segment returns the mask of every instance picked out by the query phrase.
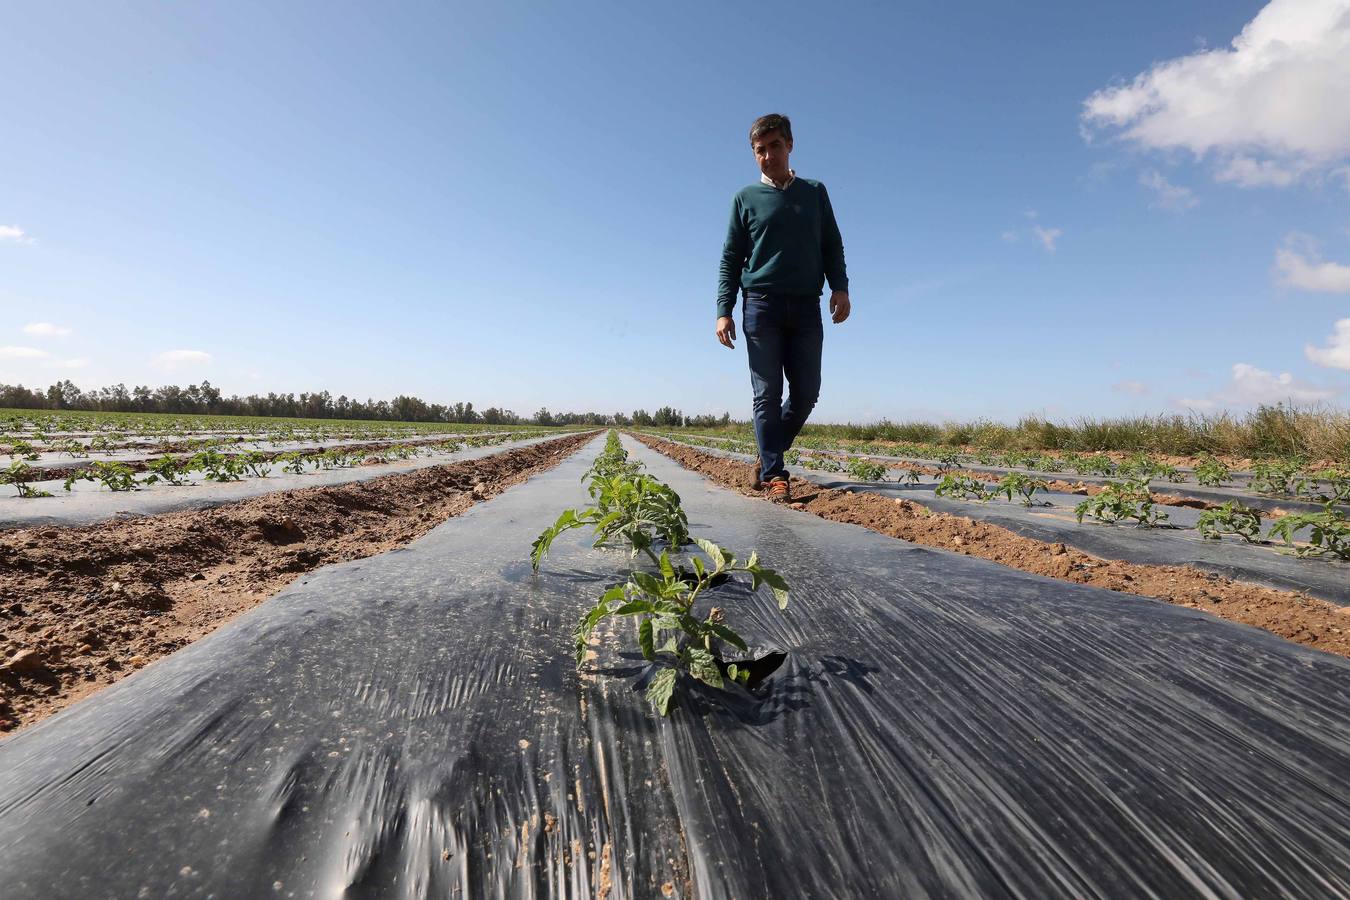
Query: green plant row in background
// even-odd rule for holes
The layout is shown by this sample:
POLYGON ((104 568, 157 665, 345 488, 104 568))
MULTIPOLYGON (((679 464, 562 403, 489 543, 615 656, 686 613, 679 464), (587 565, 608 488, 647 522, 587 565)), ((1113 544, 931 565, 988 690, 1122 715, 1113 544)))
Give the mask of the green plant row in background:
MULTIPOLYGON (((1014 425, 986 420, 944 423, 883 421, 871 424, 806 424, 800 438, 907 443, 928 446, 970 447, 996 451, 1146 452, 1182 456, 1209 454, 1256 458, 1300 455, 1350 465, 1350 413, 1344 409, 1265 404, 1243 415, 1226 413, 1142 416, 1097 419, 1083 416, 1063 423, 1027 416, 1014 425)), ((698 433, 754 439, 750 423, 738 422, 720 429, 698 429, 698 433)))
MULTIPOLYGON (((1181 483, 1192 477, 1201 486, 1230 487, 1236 482, 1232 470, 1216 457, 1207 454, 1188 472, 1146 453, 1134 453, 1119 462, 1103 453, 1084 454, 1075 452, 1048 454, 1013 451, 999 454, 992 451, 965 452, 935 445, 898 445, 848 444, 807 438, 787 454, 787 463, 821 471, 846 472, 867 480, 884 480, 886 468, 878 463, 859 465, 857 459, 844 464, 831 458, 812 455, 811 451, 918 458, 934 461, 941 477, 956 467, 967 465, 1025 469, 1035 472, 1100 476, 1136 480, 1181 483)), ((1304 457, 1255 461, 1251 471, 1251 491, 1323 502, 1350 502, 1350 468, 1311 469, 1304 457)), ((662 433, 691 444, 753 455, 757 451, 754 443, 736 438, 710 437, 666 432, 662 433)))
MULTIPOLYGON (((375 450, 350 451, 334 447, 320 452, 295 451, 277 454, 261 452, 223 453, 211 448, 191 455, 168 455, 147 462, 147 472, 138 478, 135 470, 123 462, 95 461, 66 476, 63 486, 68 493, 78 481, 97 482, 112 491, 132 491, 144 486, 160 483, 179 486, 194 484, 193 476, 198 473, 205 481, 222 482, 239 481, 247 477, 266 478, 277 467, 290 474, 302 474, 310 469, 327 470, 352 467, 363 462, 386 463, 432 453, 453 453, 468 447, 492 446, 523 438, 522 434, 495 434, 470 437, 417 446, 397 444, 375 450)), ((45 478, 43 470, 14 459, 7 469, 0 469, 0 484, 14 485, 20 498, 52 497, 51 493, 31 486, 45 478)))

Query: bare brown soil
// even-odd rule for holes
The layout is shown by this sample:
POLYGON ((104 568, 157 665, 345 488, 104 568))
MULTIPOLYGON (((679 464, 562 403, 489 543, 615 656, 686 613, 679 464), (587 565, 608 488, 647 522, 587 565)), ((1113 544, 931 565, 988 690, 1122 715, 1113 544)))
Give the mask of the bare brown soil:
POLYGON ((21 529, 0 534, 0 733, 28 725, 201 637, 277 593, 302 574, 327 564, 371 556, 406 544, 477 503, 554 466, 593 437, 593 433, 565 437, 479 459, 437 466, 352 484, 278 492, 211 509, 187 511, 74 527, 21 529))
MULTIPOLYGON (((1350 658, 1350 609, 1295 593, 1240 582, 1185 566, 1158 566, 1099 558, 1059 543, 1048 543, 1024 537, 996 525, 934 511, 915 502, 867 493, 825 489, 799 483, 793 509, 813 513, 829 520, 863 526, 877 532, 914 543, 985 559, 1030 573, 1162 600, 1270 631, 1292 641, 1350 658)), ((751 488, 754 466, 644 435, 633 435, 636 439, 717 483, 748 496, 760 496, 751 488)))

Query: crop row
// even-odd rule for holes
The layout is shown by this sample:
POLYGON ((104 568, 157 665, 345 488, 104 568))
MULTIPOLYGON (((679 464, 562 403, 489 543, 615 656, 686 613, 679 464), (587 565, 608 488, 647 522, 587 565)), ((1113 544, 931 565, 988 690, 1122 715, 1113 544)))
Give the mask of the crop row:
MULTIPOLYGON (((355 451, 338 448, 316 451, 222 453, 215 449, 203 450, 191 455, 167 455, 149 461, 142 476, 127 463, 96 461, 72 472, 64 479, 63 488, 68 492, 80 481, 95 482, 113 491, 133 491, 145 486, 159 483, 180 486, 201 483, 197 480, 225 483, 251 478, 266 478, 278 468, 287 473, 298 475, 310 471, 349 468, 359 464, 384 463, 437 453, 453 453, 468 447, 491 446, 518 439, 520 435, 497 434, 470 437, 421 445, 396 444, 374 450, 366 449, 355 451)), ((51 497, 52 493, 32 486, 48 477, 46 472, 15 459, 6 469, 0 469, 0 483, 15 487, 20 498, 51 497)))
MULTIPOLYGON (((984 451, 966 454, 950 448, 915 445, 889 446, 845 445, 832 441, 798 439, 799 447, 788 462, 823 471, 847 472, 865 480, 884 480, 885 467, 875 463, 863 467, 855 463, 860 456, 893 456, 932 460, 942 476, 948 470, 967 465, 1020 469, 1035 473, 1091 475, 1120 479, 1180 483, 1193 479, 1200 486, 1225 487, 1234 485, 1237 480, 1231 468, 1213 456, 1203 457, 1193 468, 1181 469, 1148 454, 1136 453, 1119 462, 1104 454, 1039 454, 1016 451, 1000 454, 984 451), (846 454, 852 459, 844 465, 809 452, 846 454)), ((1311 469, 1304 457, 1255 461, 1249 474, 1248 489, 1259 494, 1334 503, 1350 502, 1350 470, 1333 468, 1311 469)), ((751 454, 758 452, 753 443, 733 438, 706 438, 689 435, 665 435, 687 443, 751 454)))
MULTIPOLYGON (((1310 480, 1299 472, 1297 460, 1281 462, 1259 462, 1253 467, 1251 488, 1257 492, 1315 498, 1323 504, 1321 511, 1287 514, 1273 521, 1264 540, 1283 543, 1285 550, 1299 557, 1324 556, 1350 560, 1350 523, 1336 504, 1350 500, 1350 473, 1319 471, 1326 488, 1309 489, 1310 480), (1306 531, 1306 542, 1295 538, 1306 531)), ((1133 465, 1120 464, 1110 471, 1120 480, 1108 480, 1099 491, 1076 505, 1074 514, 1080 523, 1087 519, 1106 524, 1132 521, 1142 527, 1162 527, 1170 517, 1155 500, 1148 483, 1158 473, 1143 460, 1133 465)), ((1037 505, 1036 494, 1049 491, 1049 482, 1032 474, 1016 471, 1005 474, 994 484, 954 469, 970 458, 949 450, 936 459, 936 496, 982 502, 1001 496, 1028 506, 1037 505)), ((1234 500, 1204 511, 1195 527, 1204 538, 1218 540, 1224 535, 1235 535, 1250 543, 1260 539, 1261 512, 1234 500)), ((844 472, 866 481, 885 481, 887 466, 855 457, 843 463, 829 456, 820 456, 793 449, 786 454, 787 463, 821 471, 844 472)), ((756 445, 734 439, 696 438, 680 434, 679 440, 734 452, 755 454, 756 445)), ((921 475, 915 469, 905 469, 901 477, 918 484, 921 475)))

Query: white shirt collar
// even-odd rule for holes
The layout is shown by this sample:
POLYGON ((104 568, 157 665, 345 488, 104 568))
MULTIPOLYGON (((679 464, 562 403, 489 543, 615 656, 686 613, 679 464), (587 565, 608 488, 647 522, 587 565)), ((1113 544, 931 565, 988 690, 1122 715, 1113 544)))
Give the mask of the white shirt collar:
POLYGON ((795 180, 795 170, 789 168, 789 176, 786 182, 781 188, 771 179, 765 174, 761 173, 761 183, 782 190, 786 190, 795 180))

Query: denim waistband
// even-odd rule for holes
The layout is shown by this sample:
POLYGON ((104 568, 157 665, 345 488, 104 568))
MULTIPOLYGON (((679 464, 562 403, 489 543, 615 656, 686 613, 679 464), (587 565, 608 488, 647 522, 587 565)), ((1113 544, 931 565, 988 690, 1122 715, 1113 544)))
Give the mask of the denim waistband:
POLYGON ((745 300, 780 299, 791 301, 792 300, 811 300, 815 301, 820 299, 821 294, 791 294, 773 291, 760 291, 743 289, 743 295, 745 300))

